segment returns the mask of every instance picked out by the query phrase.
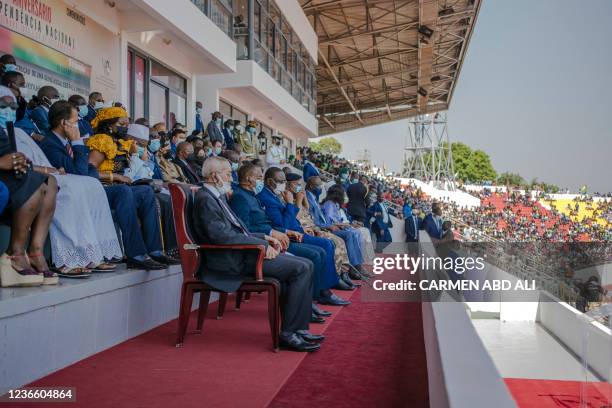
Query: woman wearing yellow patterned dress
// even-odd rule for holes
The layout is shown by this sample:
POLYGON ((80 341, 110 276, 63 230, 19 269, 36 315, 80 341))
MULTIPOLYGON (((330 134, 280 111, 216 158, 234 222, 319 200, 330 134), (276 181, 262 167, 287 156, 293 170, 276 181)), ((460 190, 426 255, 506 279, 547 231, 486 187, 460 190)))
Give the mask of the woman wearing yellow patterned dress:
POLYGON ((129 122, 127 113, 123 108, 117 107, 100 109, 92 122, 95 134, 86 141, 90 150, 89 163, 99 171, 99 178, 104 185, 111 209, 115 212, 116 219, 121 231, 128 267, 138 269, 164 269, 170 262, 162 250, 162 243, 158 213, 154 192, 150 186, 144 185, 132 186, 129 178, 124 175, 125 169, 129 167, 129 156, 135 147, 132 141, 126 140, 129 122))

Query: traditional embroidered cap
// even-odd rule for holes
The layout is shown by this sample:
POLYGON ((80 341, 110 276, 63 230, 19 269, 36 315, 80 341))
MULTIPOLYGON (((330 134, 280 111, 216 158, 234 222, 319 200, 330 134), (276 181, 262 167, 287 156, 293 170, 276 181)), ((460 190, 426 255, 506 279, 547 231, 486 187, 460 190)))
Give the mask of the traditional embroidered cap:
POLYGON ((91 125, 95 130, 101 121, 118 118, 124 118, 128 117, 128 113, 124 108, 120 107, 110 107, 106 108, 103 108, 97 111, 97 116, 91 121, 91 125))
POLYGON ((149 141, 149 128, 143 125, 135 124, 130 124, 128 128, 127 135, 133 137, 133 138, 145 141, 149 141))

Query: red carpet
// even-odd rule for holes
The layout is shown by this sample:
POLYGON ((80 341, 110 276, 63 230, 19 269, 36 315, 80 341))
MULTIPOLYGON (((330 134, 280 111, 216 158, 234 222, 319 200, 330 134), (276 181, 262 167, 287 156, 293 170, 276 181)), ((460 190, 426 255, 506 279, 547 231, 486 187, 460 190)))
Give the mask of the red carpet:
POLYGON ((541 380, 525 379, 513 379, 507 378, 505 381, 515 400, 519 408, 612 408, 612 385, 606 383, 588 382, 584 387, 584 383, 575 381, 541 380), (586 401, 585 405, 581 405, 581 401, 586 401))
MULTIPOLYGON (((233 310, 233 297, 229 297, 224 319, 219 321, 213 318, 216 314, 216 303, 210 306, 202 335, 195 334, 195 313, 193 314, 183 348, 178 349, 174 347, 177 324, 175 320, 52 374, 29 385, 31 386, 57 386, 76 387, 76 403, 52 403, 53 407, 119 408, 126 407, 166 408, 215 407, 265 407, 304 358, 306 354, 286 351, 275 353, 271 351, 272 347, 267 318, 267 297, 263 295, 253 295, 251 302, 243 304, 241 311, 233 310)), ((323 325, 312 325, 312 332, 321 332, 338 316, 345 312, 337 308, 330 307, 326 309, 337 312, 323 325)), ((339 292, 344 297, 352 296, 356 292, 339 292)), ((42 404, 26 403, 18 406, 34 407, 42 404)))
POLYGON ((269 406, 273 408, 290 407, 332 407, 336 408, 405 407, 417 408, 428 407, 427 373, 420 303, 400 303, 360 302, 360 296, 354 296, 352 305, 344 309, 326 332, 324 346, 319 352, 308 355, 269 406))

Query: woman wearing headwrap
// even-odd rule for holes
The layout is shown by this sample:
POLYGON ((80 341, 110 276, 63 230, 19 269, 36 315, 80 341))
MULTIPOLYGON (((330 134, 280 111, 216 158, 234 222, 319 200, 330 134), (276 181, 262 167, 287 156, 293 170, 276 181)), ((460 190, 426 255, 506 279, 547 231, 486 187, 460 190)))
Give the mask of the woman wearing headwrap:
POLYGON ((89 163, 96 168, 99 174, 99 178, 105 186, 110 205, 115 212, 116 218, 121 230, 128 267, 140 269, 164 269, 167 265, 177 262, 164 254, 160 226, 159 210, 157 206, 153 189, 147 185, 132 185, 132 180, 124 175, 125 171, 129 166, 130 155, 137 151, 136 144, 126 138, 129 124, 127 112, 121 107, 101 108, 91 124, 94 129, 95 134, 86 141, 90 150, 89 163))

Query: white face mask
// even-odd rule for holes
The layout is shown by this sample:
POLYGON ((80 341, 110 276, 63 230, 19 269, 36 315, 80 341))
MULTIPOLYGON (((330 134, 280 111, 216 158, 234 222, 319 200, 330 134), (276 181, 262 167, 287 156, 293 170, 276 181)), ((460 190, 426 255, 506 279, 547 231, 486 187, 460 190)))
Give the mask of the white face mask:
POLYGON ((274 190, 275 195, 276 194, 279 194, 285 191, 286 187, 286 183, 281 183, 283 184, 278 184, 274 190))
POLYGON ((222 194, 226 194, 231 192, 232 190, 231 182, 222 181, 220 177, 218 175, 217 177, 217 183, 221 182, 223 184, 220 186, 216 185, 216 187, 219 193, 222 194))

